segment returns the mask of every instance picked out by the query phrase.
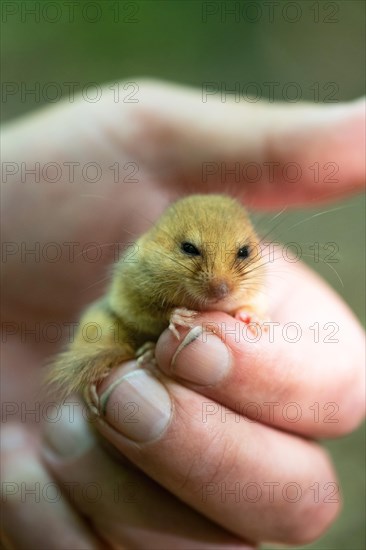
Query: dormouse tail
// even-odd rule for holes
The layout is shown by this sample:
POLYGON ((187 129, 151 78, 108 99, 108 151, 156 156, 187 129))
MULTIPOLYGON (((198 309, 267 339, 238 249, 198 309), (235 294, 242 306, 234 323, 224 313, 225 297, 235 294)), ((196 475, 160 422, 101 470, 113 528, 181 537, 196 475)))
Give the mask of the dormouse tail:
POLYGON ((96 348, 94 345, 90 350, 86 348, 75 350, 71 349, 61 353, 48 363, 48 370, 45 381, 47 388, 47 393, 50 393, 62 401, 72 394, 82 392, 90 385, 98 382, 108 375, 109 371, 114 367, 118 366, 122 362, 131 359, 135 357, 135 352, 131 346, 127 345, 119 345, 117 346, 96 348))

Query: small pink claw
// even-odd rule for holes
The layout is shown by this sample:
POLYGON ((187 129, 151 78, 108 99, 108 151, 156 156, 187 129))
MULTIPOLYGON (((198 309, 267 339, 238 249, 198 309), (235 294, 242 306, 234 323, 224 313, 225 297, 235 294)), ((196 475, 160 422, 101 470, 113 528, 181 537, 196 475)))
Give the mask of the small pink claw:
POLYGON ((185 308, 177 308, 173 310, 173 311, 170 317, 170 321, 169 328, 179 341, 180 336, 176 326, 182 326, 188 328, 193 328, 194 320, 197 314, 196 311, 189 310, 185 308))

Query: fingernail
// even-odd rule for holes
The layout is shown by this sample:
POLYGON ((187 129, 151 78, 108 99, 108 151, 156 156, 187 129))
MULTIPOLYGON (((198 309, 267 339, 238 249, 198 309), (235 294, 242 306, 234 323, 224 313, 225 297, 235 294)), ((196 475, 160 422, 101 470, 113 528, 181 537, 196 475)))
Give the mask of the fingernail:
POLYGON ((169 394, 165 388, 148 370, 140 368, 114 380, 100 397, 100 404, 105 420, 119 432, 123 435, 137 442, 147 442, 157 439, 167 427, 170 421, 172 409, 172 404, 169 394))
POLYGON ((206 330, 199 326, 195 326, 185 337, 178 347, 171 362, 171 371, 174 375, 193 383, 201 385, 214 385, 221 381, 229 372, 231 361, 230 353, 227 347, 218 336, 206 330))
POLYGON ((69 405, 60 406, 56 421, 47 422, 44 428, 43 435, 43 446, 46 451, 63 458, 72 458, 82 455, 95 445, 95 439, 83 415, 83 409, 84 405, 80 402, 74 402, 69 405))

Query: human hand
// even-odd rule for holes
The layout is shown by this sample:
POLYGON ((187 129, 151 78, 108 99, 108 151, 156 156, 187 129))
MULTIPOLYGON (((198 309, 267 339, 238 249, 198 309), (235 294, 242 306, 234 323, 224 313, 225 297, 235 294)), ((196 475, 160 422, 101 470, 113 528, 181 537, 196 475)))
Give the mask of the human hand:
MULTIPOLYGON (((270 277, 272 320, 280 322, 297 321, 306 330, 310 322, 339 321, 342 334, 349 334, 354 344, 350 350, 344 339, 330 353, 326 344, 311 344, 305 352, 303 343, 293 349, 283 341, 251 343, 226 338, 232 359, 230 372, 222 383, 192 386, 181 378, 173 382, 168 365, 176 344, 164 333, 156 351, 160 367, 171 376, 162 378, 174 405, 169 427, 154 444, 135 444, 119 434, 127 429, 122 417, 110 419, 116 430, 100 425, 101 432, 134 463, 200 514, 180 503, 141 473, 137 473, 143 496, 151 486, 151 498, 147 500, 148 518, 156 504, 195 525, 192 546, 198 548, 199 532, 210 548, 213 540, 234 544, 230 530, 243 540, 306 541, 319 535, 336 515, 339 503, 316 501, 309 488, 316 465, 316 479, 323 492, 325 483, 336 483, 328 460, 318 446, 300 439, 296 434, 312 437, 339 435, 352 429, 362 417, 362 393, 359 385, 362 375, 362 336, 356 321, 329 289, 307 270, 288 267, 283 286, 270 277), (290 480, 307 489, 307 497, 296 502, 262 500, 257 503, 221 501, 220 489, 214 495, 206 494, 206 503, 198 490, 214 491, 224 479, 227 487, 249 480, 255 483, 272 482, 285 484, 290 480), (259 419, 261 423, 222 422, 221 413, 238 401, 250 416, 249 403, 280 402, 279 410, 292 399, 307 413, 295 426, 279 417, 259 419), (338 403, 337 424, 314 422, 314 411, 309 409, 309 401, 338 403), (295 277, 300 276, 302 292, 289 302, 286 285, 295 287, 295 277), (204 461, 207 471, 194 461, 213 439, 214 444, 204 461), (284 459, 296 455, 295 468, 291 471, 284 459), (265 450, 272 450, 278 460, 270 465, 265 450), (202 414, 218 406, 220 414, 209 414, 204 424, 202 414), (292 431, 293 436, 274 430, 273 426, 292 431), (310 531, 304 511, 314 519, 310 531), (325 305, 319 318, 319 296, 325 305), (224 527, 221 531, 205 516, 224 527)), ((25 187, 23 182, 13 180, 2 197, 9 210, 7 241, 42 242, 78 242, 80 246, 93 240, 101 244, 132 239, 122 234, 125 228, 134 234, 143 231, 147 222, 134 214, 146 210, 155 218, 169 200, 170 194, 206 189, 223 190, 218 174, 202 183, 202 164, 228 162, 296 162, 304 168, 317 161, 321 165, 337 157, 342 176, 335 192, 334 185, 317 185, 310 177, 291 187, 279 177, 272 185, 230 182, 227 188, 256 206, 275 207, 315 198, 324 199, 361 188, 364 178, 362 139, 363 112, 361 103, 324 108, 310 106, 289 108, 273 106, 203 105, 195 92, 158 84, 140 83, 141 103, 122 108, 107 97, 101 104, 65 106, 38 115, 7 130, 8 161, 42 162, 98 161, 106 178, 92 189, 80 180, 70 186, 65 177, 56 186, 35 184, 25 187), (122 164, 137 162, 144 187, 115 185, 109 167, 117 160, 122 164), (18 158, 14 154, 14 143, 19 147, 18 158), (248 125, 243 127, 239 112, 248 125), (352 143, 344 138, 353 135, 352 143)), ((57 480, 64 481, 92 480, 104 487, 104 501, 86 511, 84 497, 71 505, 65 499, 62 514, 47 502, 37 508, 31 501, 7 507, 12 540, 20 541, 16 519, 23 515, 25 524, 41 525, 46 508, 50 512, 56 529, 42 535, 45 546, 80 541, 80 547, 93 547, 106 538, 114 548, 127 540, 141 547, 149 545, 157 518, 152 516, 145 539, 138 528, 132 536, 127 522, 120 526, 121 515, 140 526, 144 516, 126 514, 126 507, 112 506, 105 479, 117 468, 124 480, 134 477, 127 465, 116 466, 95 446, 90 460, 81 452, 74 466, 45 454, 43 460, 57 480), (117 520, 104 524, 102 511, 115 509, 117 520), (91 519, 87 529, 77 518, 80 511, 91 519)), ((13 254, 7 264, 9 296, 5 318, 16 325, 68 321, 99 292, 98 286, 84 289, 105 277, 105 266, 113 259, 107 254, 92 266, 80 255, 75 262, 21 262, 20 254, 13 254)), ((40 380, 39 364, 55 347, 46 341, 35 345, 15 335, 7 341, 10 384, 6 401, 31 403, 40 380), (31 373, 31 385, 21 384, 24 372, 31 373)), ((27 438, 22 448, 34 459, 16 464, 13 454, 5 453, 4 465, 12 465, 11 475, 2 479, 29 479, 26 465, 37 463, 43 483, 49 474, 39 462, 36 443, 30 445, 27 438)), ((182 352, 179 362, 187 365, 199 362, 201 371, 209 374, 210 342, 208 338, 203 362, 198 340, 182 352)), ((199 322, 235 323, 227 316, 217 314, 200 317, 199 322)), ((173 530, 174 545, 188 547, 177 521, 173 530)), ((51 426, 53 435, 62 426, 61 444, 68 437, 64 422, 51 426)), ((168 547, 164 526, 158 523, 159 535, 168 547)), ((26 529, 22 532, 28 545, 31 535, 26 529)), ((72 432, 76 424, 67 424, 72 432)))

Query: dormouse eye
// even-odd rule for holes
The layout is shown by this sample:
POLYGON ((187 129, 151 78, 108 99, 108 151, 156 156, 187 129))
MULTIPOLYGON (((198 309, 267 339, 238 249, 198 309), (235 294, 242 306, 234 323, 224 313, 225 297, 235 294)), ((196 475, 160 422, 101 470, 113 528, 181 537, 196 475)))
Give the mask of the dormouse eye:
POLYGON ((245 259, 249 257, 250 249, 249 251, 249 246, 244 246, 240 248, 237 254, 237 257, 241 259, 245 259))
POLYGON ((181 249, 185 254, 193 256, 198 256, 200 255, 200 251, 191 243, 187 242, 183 242, 182 244, 181 242, 181 249))

